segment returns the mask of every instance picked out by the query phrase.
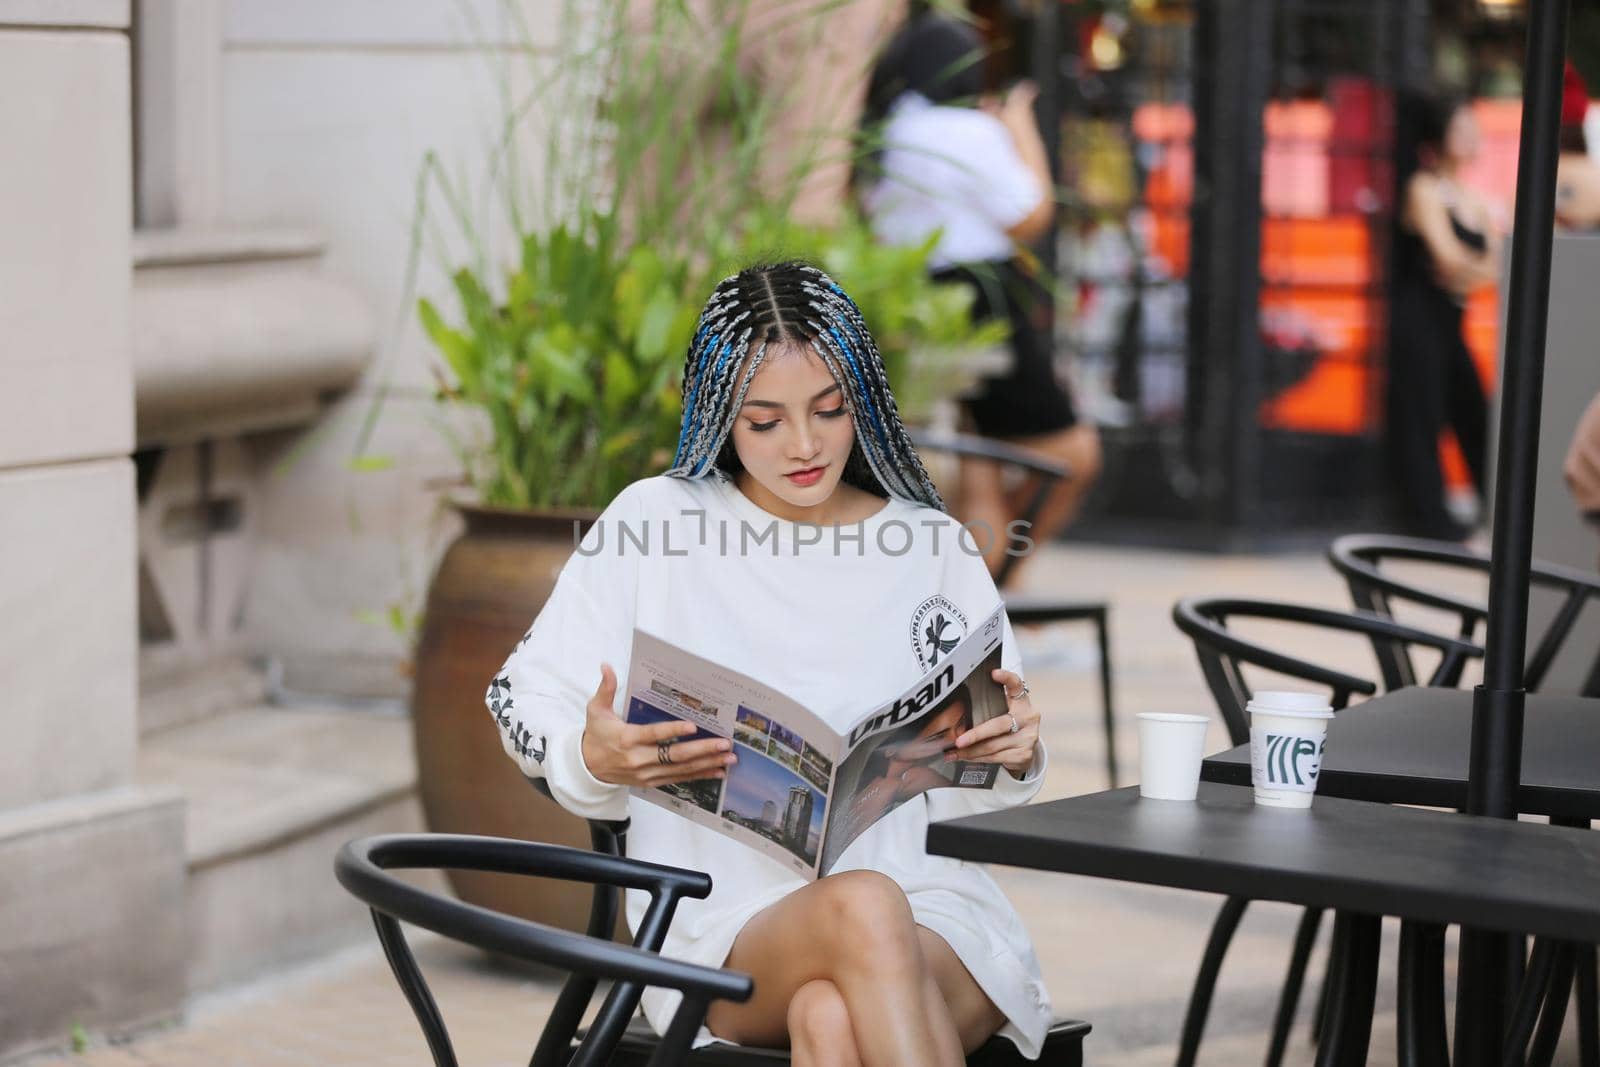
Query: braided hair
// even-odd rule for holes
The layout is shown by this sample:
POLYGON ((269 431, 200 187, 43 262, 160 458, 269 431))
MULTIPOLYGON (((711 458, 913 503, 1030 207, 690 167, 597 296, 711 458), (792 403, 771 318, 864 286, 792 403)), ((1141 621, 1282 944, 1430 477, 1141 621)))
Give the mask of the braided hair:
POLYGON ((676 454, 666 476, 697 479, 718 471, 731 475, 742 469, 729 433, 769 347, 793 343, 807 346, 818 355, 842 391, 855 424, 856 439, 840 480, 875 495, 895 497, 942 511, 946 509, 900 419, 879 351, 855 303, 824 271, 803 262, 752 265, 718 283, 704 307, 688 351, 683 378, 683 414, 676 454))

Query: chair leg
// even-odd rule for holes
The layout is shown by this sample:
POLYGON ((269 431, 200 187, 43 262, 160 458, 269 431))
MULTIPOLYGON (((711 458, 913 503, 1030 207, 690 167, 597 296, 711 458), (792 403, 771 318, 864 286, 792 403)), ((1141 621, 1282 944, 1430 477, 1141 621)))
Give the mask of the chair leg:
POLYGON ((1575 946, 1569 942, 1557 946, 1555 959, 1540 1017, 1527 1058, 1528 1067, 1551 1067, 1559 1040, 1572 987, 1575 946))
POLYGON ((1335 954, 1339 965, 1330 972, 1326 1026, 1316 1059, 1316 1067, 1349 1067, 1367 1062, 1376 985, 1381 927, 1379 917, 1349 913, 1336 913, 1333 936, 1335 945, 1343 947, 1335 954))
POLYGON ((1397 1029, 1398 1060, 1400 1067, 1448 1067, 1447 1031, 1444 1008, 1444 926, 1406 921, 1402 924, 1399 959, 1397 1029))
POLYGON ((1600 1004, 1597 1000, 1597 955, 1595 945, 1578 946, 1575 959, 1576 972, 1575 993, 1576 998, 1575 1011, 1578 1026, 1579 1060, 1581 1067, 1600 1067, 1600 1004))
POLYGON ((1330 942, 1329 953, 1325 966, 1322 983, 1314 1002, 1313 1016, 1311 1022, 1309 1039, 1312 1046, 1317 1048, 1324 1035, 1330 997, 1335 984, 1335 977, 1342 964, 1342 958, 1344 951, 1344 942, 1338 938, 1330 942))
POLYGON ((1309 959, 1320 925, 1322 909, 1306 908, 1299 923, 1291 956, 1274 1021, 1269 1048, 1265 1061, 1266 1067, 1279 1067, 1285 1054, 1309 959))
POLYGON ((1229 897, 1220 909, 1211 931, 1185 1014, 1178 1056, 1174 1067, 1193 1067, 1223 959, 1248 903, 1247 898, 1229 897))
POLYGON ((1118 775, 1114 733, 1114 711, 1112 687, 1112 669, 1109 645, 1107 610, 1102 608, 1093 618, 1097 634, 1099 650, 1101 698, 1106 750, 1106 761, 1110 788, 1115 789, 1118 785, 1118 775))
POLYGON ((1513 988, 1517 993, 1513 1011, 1509 1015, 1505 1045, 1504 1059, 1508 1062, 1522 1062, 1538 1020, 1541 1006, 1546 1005, 1552 994, 1552 973, 1557 961, 1558 944, 1543 936, 1534 941, 1531 959, 1525 968, 1523 981, 1513 988))

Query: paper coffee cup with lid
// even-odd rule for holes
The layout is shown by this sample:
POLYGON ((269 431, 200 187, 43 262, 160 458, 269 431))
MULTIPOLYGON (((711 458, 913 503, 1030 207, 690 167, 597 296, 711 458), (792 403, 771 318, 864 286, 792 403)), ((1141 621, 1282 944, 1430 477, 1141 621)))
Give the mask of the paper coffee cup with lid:
POLYGON ((1327 698, 1319 694, 1293 691, 1263 691, 1255 694, 1247 705, 1250 721, 1252 780, 1255 802, 1261 805, 1291 808, 1309 808, 1312 804, 1322 760, 1328 723, 1335 716, 1327 698))

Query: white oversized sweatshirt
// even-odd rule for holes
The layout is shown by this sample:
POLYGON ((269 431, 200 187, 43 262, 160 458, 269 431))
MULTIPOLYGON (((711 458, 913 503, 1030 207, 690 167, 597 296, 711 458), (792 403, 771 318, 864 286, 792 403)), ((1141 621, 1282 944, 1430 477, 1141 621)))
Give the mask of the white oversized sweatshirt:
MULTIPOLYGON (((509 753, 527 774, 545 778, 558 803, 582 817, 632 820, 626 851, 635 858, 708 872, 715 883, 709 899, 682 901, 662 951, 669 957, 721 967, 745 921, 805 883, 774 859, 593 777, 580 754, 586 707, 608 661, 619 676, 614 711, 625 716, 632 635, 636 627, 784 692, 841 732, 866 710, 901 693, 928 670, 935 645, 947 648, 995 609, 1000 598, 976 547, 949 515, 893 497, 878 513, 857 524, 826 527, 783 520, 761 509, 721 473, 697 480, 660 476, 641 479, 618 494, 565 565, 550 598, 489 688, 488 703, 509 753)), ((942 936, 1008 1020, 1001 1032, 1030 1057, 1038 1055, 1052 1012, 1027 931, 993 879, 979 866, 925 853, 928 822, 1027 802, 1038 790, 1046 761, 1042 745, 1025 780, 1001 772, 994 790, 935 789, 900 806, 852 843, 832 870, 870 869, 889 876, 905 890, 917 922, 942 936)), ((641 1003, 653 1028, 663 1033, 679 1000, 675 991, 651 989, 641 1003)), ((1023 675, 1008 619, 1001 665, 1023 675)), ((636 930, 649 897, 629 890, 625 908, 636 930)), ((714 1040, 703 1027, 697 1045, 714 1040)))

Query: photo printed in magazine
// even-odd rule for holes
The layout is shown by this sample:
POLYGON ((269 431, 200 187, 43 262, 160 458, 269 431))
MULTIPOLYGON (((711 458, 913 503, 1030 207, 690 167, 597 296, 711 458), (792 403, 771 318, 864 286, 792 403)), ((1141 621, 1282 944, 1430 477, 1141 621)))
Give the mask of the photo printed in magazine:
POLYGON ((633 794, 753 847, 805 879, 825 876, 848 845, 875 822, 930 788, 992 788, 1000 765, 953 759, 955 738, 1007 710, 1003 692, 989 675, 1001 664, 1002 614, 999 607, 907 691, 865 713, 843 737, 798 702, 752 679, 636 628, 627 682, 627 721, 636 725, 683 719, 698 728, 679 742, 716 737, 732 739, 738 760, 725 777, 633 790, 633 794))
POLYGON ((682 719, 700 728, 680 741, 719 737, 732 739, 737 760, 723 780, 709 779, 633 790, 634 794, 753 847, 804 878, 816 878, 829 792, 841 738, 801 705, 750 678, 636 629, 629 675, 627 720, 632 724, 682 719))
POLYGON ((826 874, 846 848, 869 827, 904 803, 936 787, 992 788, 1000 770, 999 764, 954 759, 956 739, 968 730, 1008 711, 1002 688, 992 680, 992 671, 1001 665, 1003 626, 1000 608, 943 657, 914 688, 855 723, 846 739, 831 798, 820 870, 826 874))

